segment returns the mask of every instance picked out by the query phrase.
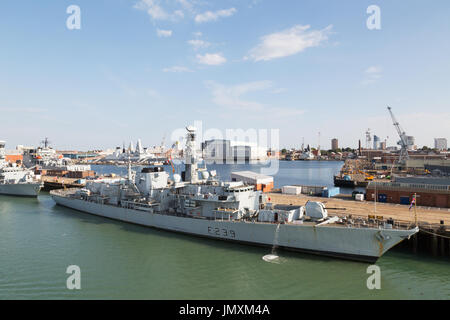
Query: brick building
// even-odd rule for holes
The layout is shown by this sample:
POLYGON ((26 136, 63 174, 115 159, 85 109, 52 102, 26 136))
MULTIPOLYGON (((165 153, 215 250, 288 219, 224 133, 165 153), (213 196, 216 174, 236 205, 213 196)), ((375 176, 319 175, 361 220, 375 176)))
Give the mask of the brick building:
POLYGON ((422 206, 440 207, 445 208, 450 208, 450 179, 443 179, 439 182, 433 181, 430 179, 422 179, 408 180, 404 179, 403 181, 401 180, 393 182, 370 182, 367 188, 366 195, 366 199, 370 201, 374 201, 375 195, 378 202, 394 203, 408 205, 411 203, 413 195, 417 193, 417 205, 422 206))

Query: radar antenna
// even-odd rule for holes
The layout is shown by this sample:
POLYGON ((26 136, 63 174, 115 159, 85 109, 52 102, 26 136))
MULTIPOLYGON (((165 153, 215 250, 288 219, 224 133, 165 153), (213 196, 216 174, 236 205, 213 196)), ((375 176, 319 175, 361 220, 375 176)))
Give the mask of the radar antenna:
POLYGON ((45 139, 41 141, 41 144, 45 145, 44 146, 44 148, 48 148, 48 147, 50 144, 50 142, 46 136, 45 139))

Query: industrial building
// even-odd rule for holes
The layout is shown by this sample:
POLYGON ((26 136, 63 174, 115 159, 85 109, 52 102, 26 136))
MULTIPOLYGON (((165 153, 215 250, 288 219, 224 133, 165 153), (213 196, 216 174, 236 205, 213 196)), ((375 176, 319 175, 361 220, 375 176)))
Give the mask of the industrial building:
POLYGON ((438 150, 442 150, 446 151, 448 149, 447 140, 446 138, 435 138, 434 141, 434 148, 438 150))
POLYGON ((6 161, 12 163, 22 163, 23 161, 23 155, 16 150, 9 150, 11 151, 6 151, 5 158, 6 161))
POLYGON ((238 172, 231 172, 231 181, 241 181, 249 185, 255 186, 255 190, 266 192, 272 191, 273 187, 273 182, 274 180, 272 176, 268 176, 257 173, 250 171, 242 171, 238 172))
POLYGON ((155 146, 152 148, 144 148, 140 139, 138 139, 136 146, 131 141, 127 150, 124 143, 122 147, 118 147, 112 152, 106 155, 102 160, 113 162, 126 162, 128 161, 144 163, 148 162, 165 161, 167 160, 167 154, 169 150, 166 149, 164 145, 164 138, 161 146, 155 146))
POLYGON ((259 146, 255 143, 220 139, 214 139, 203 142, 201 146, 204 159, 209 162, 221 163, 240 162, 248 162, 252 160, 265 160, 268 158, 267 149, 259 146))
POLYGON ((366 200, 373 201, 375 199, 379 202, 403 204, 408 206, 411 202, 414 194, 417 194, 417 205, 435 207, 450 208, 450 178, 398 178, 393 182, 370 182, 367 187, 366 196, 366 200))
POLYGON ((212 140, 208 140, 202 143, 203 158, 206 160, 212 160, 218 163, 222 163, 226 162, 227 158, 229 157, 231 148, 229 140, 217 139, 212 140))
POLYGON ((336 150, 340 147, 338 145, 338 140, 339 139, 335 138, 331 140, 331 150, 336 150))
POLYGON ((373 138, 373 149, 375 150, 379 150, 380 148, 380 141, 381 141, 379 137, 376 135, 374 135, 373 138))

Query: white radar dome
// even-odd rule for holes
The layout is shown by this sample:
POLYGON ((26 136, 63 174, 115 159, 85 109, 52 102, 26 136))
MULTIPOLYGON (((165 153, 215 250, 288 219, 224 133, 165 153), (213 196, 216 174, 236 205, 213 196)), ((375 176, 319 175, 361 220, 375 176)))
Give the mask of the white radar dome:
POLYGON ((207 171, 203 171, 202 174, 202 178, 204 179, 208 179, 209 177, 209 173, 207 171))

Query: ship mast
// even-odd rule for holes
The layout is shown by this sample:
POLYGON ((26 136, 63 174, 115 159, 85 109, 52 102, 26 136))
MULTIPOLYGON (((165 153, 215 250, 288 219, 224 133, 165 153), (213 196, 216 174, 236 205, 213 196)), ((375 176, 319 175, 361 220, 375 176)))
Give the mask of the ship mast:
POLYGON ((191 126, 186 127, 187 133, 186 149, 185 160, 185 181, 191 183, 197 183, 198 181, 197 165, 196 144, 196 127, 191 126))
POLYGON ((127 178, 129 183, 131 183, 132 179, 131 164, 131 160, 129 154, 128 157, 128 163, 127 178))
POLYGON ((6 142, 4 141, 0 141, 0 160, 4 160, 5 158, 5 148, 6 142))

